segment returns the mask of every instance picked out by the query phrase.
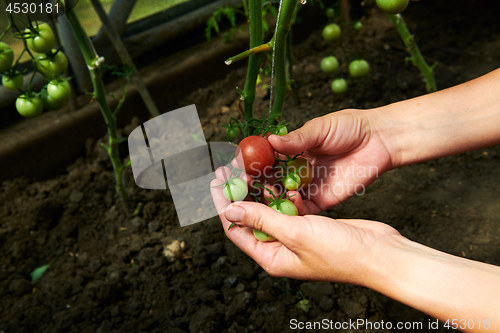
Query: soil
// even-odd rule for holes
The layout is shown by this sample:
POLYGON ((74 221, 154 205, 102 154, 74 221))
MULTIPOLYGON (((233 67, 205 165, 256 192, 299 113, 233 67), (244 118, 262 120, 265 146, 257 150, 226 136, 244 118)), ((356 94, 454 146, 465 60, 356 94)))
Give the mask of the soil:
MULTIPOLYGON (((170 192, 136 189, 130 172, 126 176, 134 201, 144 205, 137 216, 127 212, 116 198, 110 164, 98 141, 88 139, 87 153, 67 168, 67 172, 50 179, 34 180, 28 175, 2 183, 0 194, 0 247, 3 254, 0 261, 0 332, 288 332, 290 319, 309 321, 326 319, 338 322, 361 319, 377 322, 421 322, 425 327, 419 331, 447 331, 442 327, 438 330, 428 329, 429 316, 368 289, 349 285, 301 281, 271 277, 227 239, 217 218, 183 228, 179 227, 170 192), (36 283, 32 284, 30 274, 34 269, 49 263, 50 267, 36 283), (297 305, 303 299, 309 300, 310 310, 300 309, 297 305)), ((500 265, 500 186, 500 147, 493 147, 393 170, 383 175, 360 196, 353 197, 324 213, 333 218, 364 218, 388 223, 412 240, 458 256, 500 265)), ((386 18, 376 11, 369 11, 363 19, 364 28, 358 35, 346 28, 345 46, 352 56, 366 58, 371 64, 371 78, 354 83, 344 96, 332 95, 329 86, 332 78, 319 72, 319 59, 333 51, 322 43, 320 29, 294 47, 294 72, 296 92, 287 102, 285 117, 293 130, 309 119, 343 108, 370 108, 425 94, 425 87, 416 68, 405 60, 406 54, 399 37, 386 18)), ((422 1, 411 3, 406 15, 409 26, 415 32, 423 54, 431 61, 437 61, 436 78, 440 89, 458 84, 500 67, 500 25, 498 19, 498 2, 485 1, 471 10, 472 2, 422 1)), ((197 104, 207 141, 223 140, 224 132, 220 125, 227 123, 230 116, 238 117, 236 86, 243 86, 245 71, 243 67, 228 71, 226 78, 191 93, 177 102, 179 106, 197 104)), ((269 101, 269 92, 259 87, 257 109, 265 110, 269 101)), ((397 329, 342 329, 346 332, 398 332, 397 329)), ((125 136, 140 123, 137 119, 122 130, 125 136)))

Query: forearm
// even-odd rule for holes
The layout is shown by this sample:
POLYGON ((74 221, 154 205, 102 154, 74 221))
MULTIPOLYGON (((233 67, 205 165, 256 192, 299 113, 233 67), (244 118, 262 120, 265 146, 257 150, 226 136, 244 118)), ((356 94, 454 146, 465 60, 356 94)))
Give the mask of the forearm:
POLYGON ((376 259, 370 263, 369 272, 371 278, 367 286, 403 303, 415 308, 443 321, 457 319, 456 323, 469 322, 469 328, 475 328, 463 330, 473 332, 500 332, 500 267, 477 262, 443 253, 413 242, 401 236, 393 236, 375 248, 374 253, 376 259))
POLYGON ((459 153, 500 143, 500 68, 479 78, 451 88, 431 94, 400 102, 379 108, 370 113, 370 120, 374 129, 386 145, 393 159, 393 167, 400 166, 459 153))

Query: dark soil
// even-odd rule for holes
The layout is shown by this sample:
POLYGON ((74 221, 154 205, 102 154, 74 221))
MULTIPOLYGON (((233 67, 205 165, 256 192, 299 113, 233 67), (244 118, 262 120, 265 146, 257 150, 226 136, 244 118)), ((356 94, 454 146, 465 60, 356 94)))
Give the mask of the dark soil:
MULTIPOLYGON (((327 319, 339 322, 361 319, 379 322, 422 322, 427 332, 428 316, 365 288, 339 284, 310 282, 271 277, 226 239, 218 218, 180 229, 169 192, 135 189, 130 173, 127 178, 135 200, 144 204, 139 216, 126 213, 115 197, 110 163, 97 141, 88 140, 87 154, 68 167, 67 172, 51 179, 33 182, 30 175, 2 183, 0 194, 0 295, 0 332, 282 332, 288 330, 290 318, 307 321, 327 319), (35 284, 30 284, 30 271, 50 262, 51 266, 35 284), (308 299, 312 308, 307 312, 295 306, 302 299, 308 299), (175 255, 166 256, 176 245, 179 250, 175 255)), ((455 255, 500 265, 500 188, 497 183, 500 178, 500 147, 494 147, 394 170, 380 177, 363 195, 351 198, 326 213, 330 217, 361 218, 382 221, 393 226, 410 239, 455 255)), ((329 86, 331 78, 319 72, 319 59, 332 52, 324 44, 318 31, 293 48, 298 63, 294 66, 296 93, 287 102, 285 117, 293 130, 311 118, 344 108, 369 108, 424 94, 424 86, 416 68, 405 61, 406 53, 398 36, 385 17, 376 12, 369 12, 364 19, 364 29, 356 36, 348 28, 344 43, 352 55, 366 58, 371 63, 372 77, 355 83, 344 97, 331 94, 329 86)), ((500 26, 498 6, 494 1, 483 1, 471 11, 471 1, 423 1, 411 3, 407 13, 407 20, 425 56, 440 63, 435 71, 439 88, 446 88, 479 76, 500 66, 500 26)), ((178 102, 180 106, 196 104, 200 113, 207 141, 223 140, 224 129, 219 126, 238 116, 235 87, 244 83, 244 67, 228 72, 226 78, 193 92, 178 102)), ((268 92, 259 88, 257 108, 264 111, 268 104, 268 92)), ((137 126, 137 122, 122 130, 125 136, 137 126)), ((365 331, 397 332, 397 330, 369 329, 365 331)))

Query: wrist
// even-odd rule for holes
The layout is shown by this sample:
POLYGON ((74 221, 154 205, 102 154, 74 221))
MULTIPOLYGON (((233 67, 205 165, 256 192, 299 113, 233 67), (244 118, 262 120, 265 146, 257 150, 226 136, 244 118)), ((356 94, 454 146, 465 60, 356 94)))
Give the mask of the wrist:
POLYGON ((409 124, 400 123, 398 115, 396 111, 397 107, 393 109, 392 104, 387 106, 377 108, 365 111, 365 115, 370 125, 371 133, 372 137, 378 138, 386 150, 390 158, 389 165, 389 169, 393 169, 405 165, 404 157, 408 155, 408 151, 410 146, 408 141, 407 134, 409 130, 409 124))

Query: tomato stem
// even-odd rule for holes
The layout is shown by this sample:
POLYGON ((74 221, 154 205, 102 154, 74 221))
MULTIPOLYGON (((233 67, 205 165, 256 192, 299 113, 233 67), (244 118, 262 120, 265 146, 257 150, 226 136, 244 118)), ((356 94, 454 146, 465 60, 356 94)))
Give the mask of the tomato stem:
POLYGON ((419 69, 421 73, 424 78, 426 85, 426 89, 428 93, 435 92, 437 89, 436 83, 434 75, 434 68, 436 64, 429 66, 425 60, 416 42, 414 37, 409 30, 401 14, 392 15, 388 14, 389 18, 394 24, 410 55, 410 59, 415 66, 419 69))
POLYGON ((105 149, 111 161, 113 167, 115 178, 115 187, 117 192, 123 200, 128 200, 128 194, 125 188, 123 173, 125 167, 120 157, 118 148, 119 140, 117 133, 117 120, 116 115, 112 111, 106 100, 106 94, 103 81, 103 69, 101 65, 102 59, 99 57, 73 9, 72 6, 66 6, 66 1, 62 1, 62 7, 72 28, 73 33, 89 70, 90 75, 93 87, 92 97, 98 103, 105 122, 108 134, 108 144, 105 149))
POLYGON ((276 84, 275 85, 276 93, 269 115, 269 121, 271 124, 281 119, 284 101, 289 89, 287 77, 286 61, 287 53, 286 48, 287 40, 287 36, 291 27, 293 15, 297 6, 297 0, 281 0, 279 14, 277 19, 275 35, 274 38, 273 53, 275 69, 276 84))
MULTIPOLYGON (((259 69, 264 57, 262 53, 250 54, 248 64, 246 80, 242 95, 244 107, 244 116, 246 121, 249 121, 253 116, 253 106, 255 98, 256 83, 259 72, 259 69)), ((253 0, 249 2, 249 19, 250 41, 249 49, 251 49, 259 46, 263 44, 264 34, 263 36, 262 13, 262 0, 253 0)))

